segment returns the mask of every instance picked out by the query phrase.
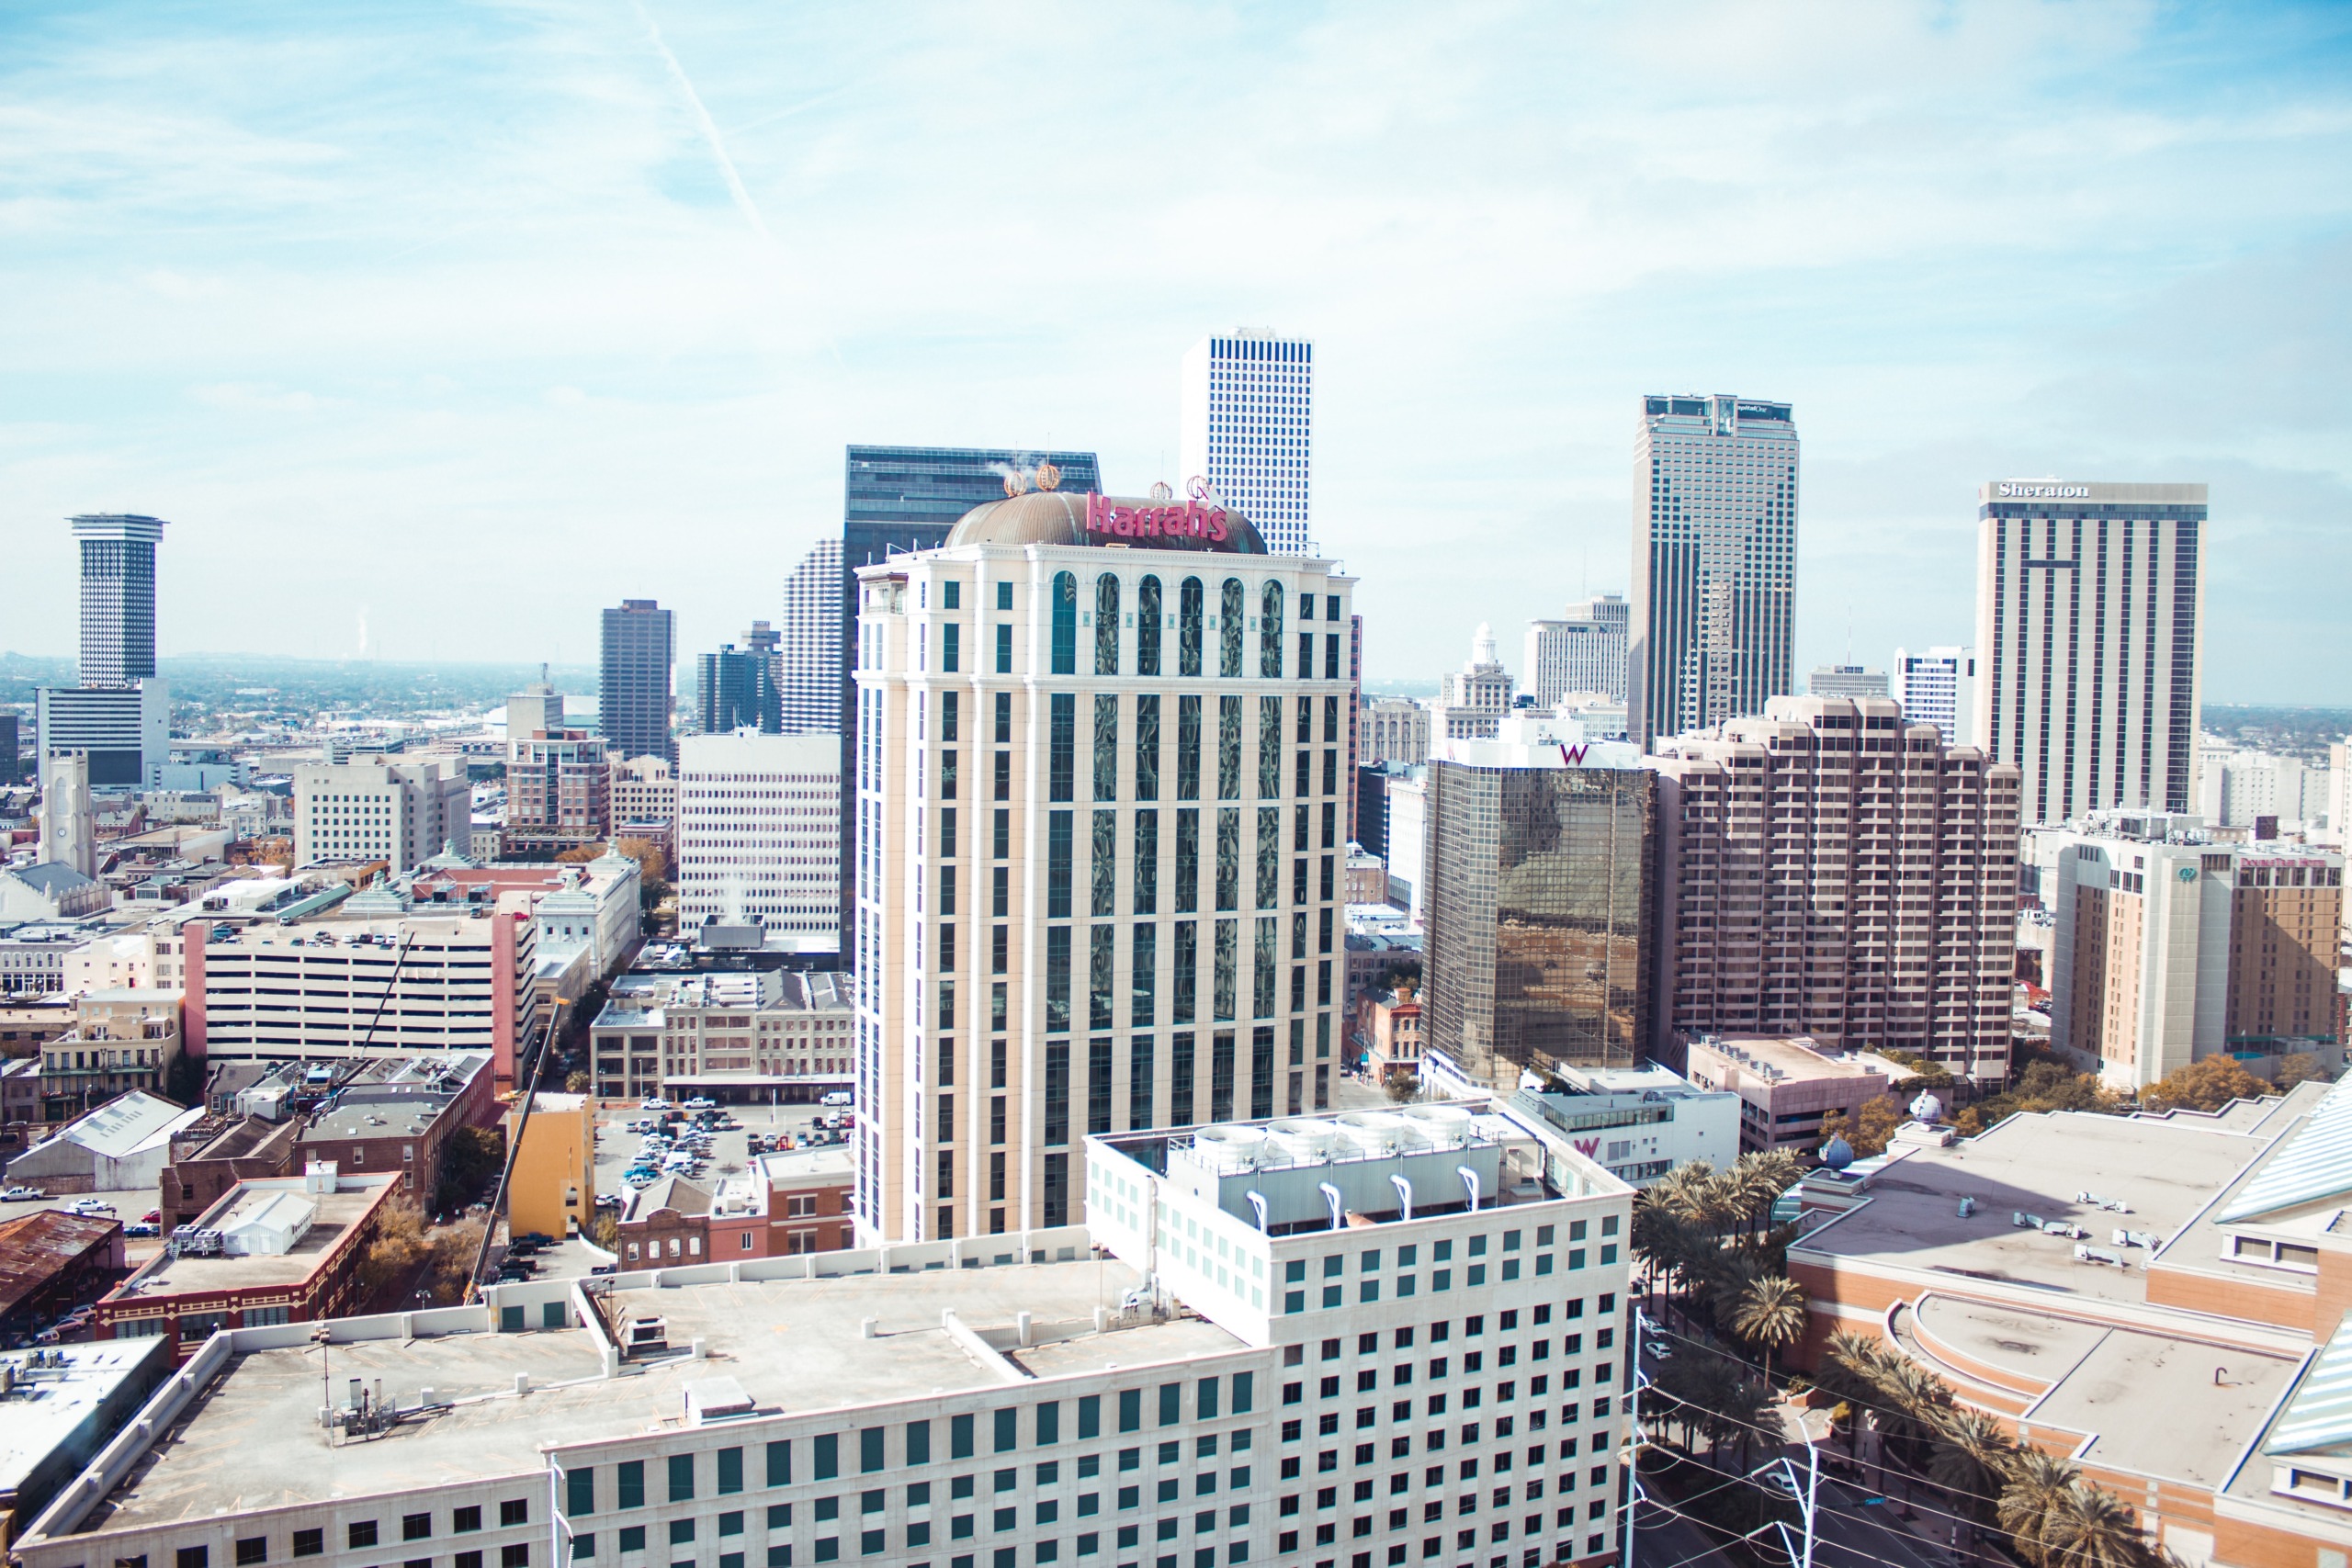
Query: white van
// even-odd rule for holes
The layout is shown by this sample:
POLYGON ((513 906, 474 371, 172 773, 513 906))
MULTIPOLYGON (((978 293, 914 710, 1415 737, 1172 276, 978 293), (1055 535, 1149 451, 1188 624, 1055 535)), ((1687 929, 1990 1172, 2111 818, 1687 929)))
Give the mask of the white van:
POLYGON ((843 1089, 826 1092, 821 1098, 820 1103, 825 1106, 850 1106, 854 1104, 854 1095, 852 1091, 843 1089))

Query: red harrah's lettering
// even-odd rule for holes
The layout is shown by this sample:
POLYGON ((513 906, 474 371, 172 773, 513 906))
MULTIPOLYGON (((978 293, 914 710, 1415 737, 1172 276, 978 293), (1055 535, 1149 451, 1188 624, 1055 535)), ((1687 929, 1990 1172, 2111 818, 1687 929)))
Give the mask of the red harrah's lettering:
POLYGON ((1136 506, 1116 503, 1100 493, 1089 491, 1086 497, 1086 526, 1088 533, 1122 537, 1194 537, 1214 545, 1228 540, 1227 511, 1192 501, 1180 504, 1136 506))

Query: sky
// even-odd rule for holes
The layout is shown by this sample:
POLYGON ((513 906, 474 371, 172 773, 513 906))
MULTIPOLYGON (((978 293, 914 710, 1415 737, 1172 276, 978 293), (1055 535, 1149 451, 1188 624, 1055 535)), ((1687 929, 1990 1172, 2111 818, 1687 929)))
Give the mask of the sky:
POLYGON ((67 654, 75 641, 70 513, 127 509, 164 516, 162 651, 590 661, 600 605, 648 596, 678 609, 682 658, 779 615, 786 574, 839 516, 849 442, 1093 448, 1114 491, 1175 481, 1178 362, 1209 331, 1267 327, 1316 341, 1315 536, 1359 579, 1370 679, 1434 680, 1489 621, 1515 670, 1525 620, 1628 581, 1632 444, 1642 394, 1725 392, 1792 402, 1802 436, 1797 668, 1973 637, 1976 486, 2004 476, 2209 483, 2204 693, 2212 701, 2352 705, 2352 403, 2337 389, 2352 338, 2352 6, 1869 4, 808 5, 610 0, 503 4, 180 5, 96 1, 0 12, 0 650, 67 654))

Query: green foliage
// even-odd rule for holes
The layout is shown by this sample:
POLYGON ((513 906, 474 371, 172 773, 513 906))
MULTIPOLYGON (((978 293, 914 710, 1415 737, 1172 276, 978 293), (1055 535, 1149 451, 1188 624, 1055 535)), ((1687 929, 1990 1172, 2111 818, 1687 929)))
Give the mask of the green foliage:
POLYGON ((463 1206, 479 1197, 503 1167, 504 1156, 503 1137, 498 1130, 468 1126, 458 1128, 443 1145, 435 1198, 435 1207, 445 1212, 463 1206))
POLYGON ((1960 1112, 1953 1122, 1963 1135, 1975 1135, 2016 1113, 2075 1111, 2113 1114, 2131 1109, 2127 1102, 2100 1086, 2096 1075, 2077 1072, 2045 1051, 2036 1052, 2009 1089, 1960 1112))

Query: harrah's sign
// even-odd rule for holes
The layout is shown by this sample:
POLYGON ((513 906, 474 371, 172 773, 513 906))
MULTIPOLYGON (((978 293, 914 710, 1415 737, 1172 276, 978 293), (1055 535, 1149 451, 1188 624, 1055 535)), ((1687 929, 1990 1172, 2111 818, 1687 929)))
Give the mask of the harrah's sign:
POLYGON ((1086 496, 1086 531, 1091 535, 1125 538, 1191 538, 1213 545, 1226 542, 1230 536, 1227 510, 1195 500, 1163 504, 1130 505, 1090 491, 1086 496))

